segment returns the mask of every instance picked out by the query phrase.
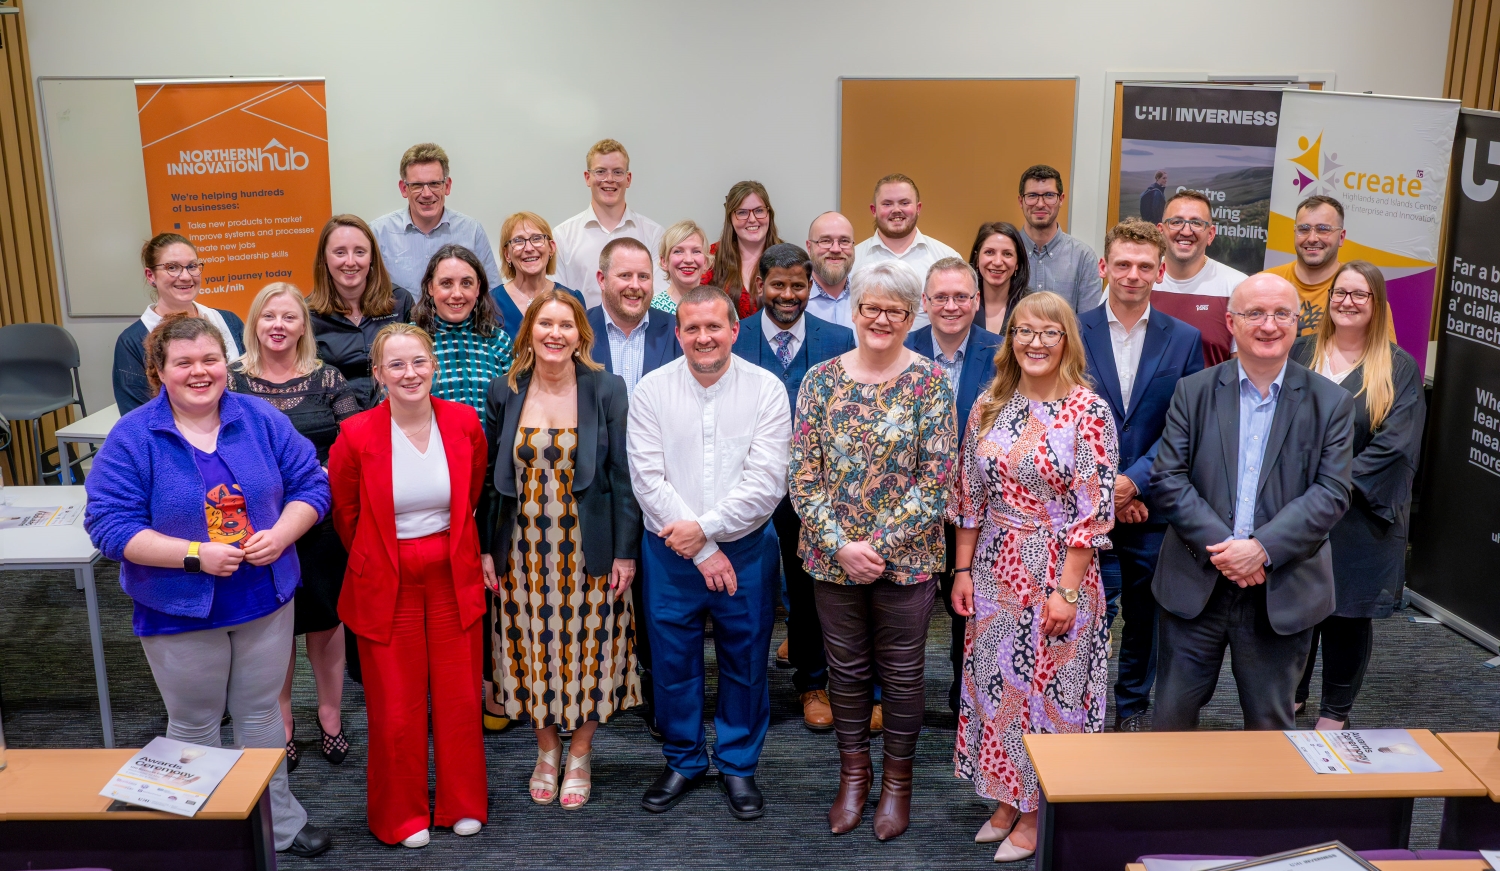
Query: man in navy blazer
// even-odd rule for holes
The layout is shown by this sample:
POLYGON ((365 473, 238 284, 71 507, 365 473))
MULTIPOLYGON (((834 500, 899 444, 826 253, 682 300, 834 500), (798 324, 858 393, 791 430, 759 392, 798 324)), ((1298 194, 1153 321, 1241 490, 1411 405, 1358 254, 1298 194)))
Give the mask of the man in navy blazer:
MULTIPOLYGON (((759 260, 755 291, 764 300, 761 312, 742 321, 732 353, 774 374, 785 385, 794 417, 802 379, 810 368, 855 348, 853 331, 805 313, 811 288, 812 262, 805 250, 793 244, 783 243, 769 247, 759 260)), ((788 608, 788 660, 794 669, 793 680, 803 708, 805 726, 817 732, 833 729, 833 718, 826 691, 827 677, 822 632, 814 600, 814 583, 797 554, 801 523, 788 498, 783 498, 772 517, 780 542, 788 608)))
MULTIPOLYGON (((629 237, 619 237, 606 244, 600 255, 600 268, 596 277, 601 291, 602 303, 587 310, 586 315, 594 336, 591 355, 595 361, 625 380, 628 393, 632 393, 640 378, 681 355, 681 348, 675 337, 675 316, 649 307, 654 294, 654 265, 649 251, 641 242, 629 237)), ((644 578, 639 576, 632 586, 633 607, 637 616, 636 650, 642 673, 644 716, 650 734, 658 741, 662 740, 655 718, 654 690, 651 675, 651 649, 644 622, 644 578)))
POLYGON ((1096 392, 1110 404, 1119 441, 1119 466, 1115 490, 1116 524, 1111 534, 1113 549, 1099 551, 1100 571, 1107 602, 1106 622, 1112 626, 1116 614, 1123 610, 1124 620, 1115 689, 1116 731, 1142 731, 1155 677, 1157 604, 1150 589, 1167 524, 1161 512, 1151 508, 1150 472, 1178 380, 1204 368, 1200 330, 1151 307, 1151 292, 1165 269, 1166 238, 1154 224, 1127 218, 1108 232, 1099 269, 1107 284, 1106 303, 1079 316, 1082 342, 1096 392))
MULTIPOLYGON (((969 414, 980 394, 994 378, 996 349, 1004 339, 1000 336, 973 325, 979 305, 977 278, 972 267, 960 258, 948 257, 935 261, 926 274, 922 302, 929 324, 909 333, 905 343, 907 347, 935 362, 947 373, 954 391, 960 438, 966 432, 969 414)), ((956 545, 953 527, 945 522, 947 563, 939 578, 943 602, 952 622, 950 653, 954 673, 949 693, 949 706, 957 715, 961 685, 966 618, 952 609, 951 596, 956 545)))

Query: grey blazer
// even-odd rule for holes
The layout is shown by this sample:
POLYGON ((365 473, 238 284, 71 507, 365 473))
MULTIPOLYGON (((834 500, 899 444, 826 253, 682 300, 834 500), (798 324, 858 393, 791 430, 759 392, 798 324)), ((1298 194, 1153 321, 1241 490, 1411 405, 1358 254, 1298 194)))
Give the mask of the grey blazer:
MULTIPOLYGON (((1286 636, 1310 628, 1335 611, 1335 586, 1328 535, 1350 504, 1354 403, 1347 391, 1289 359, 1266 445, 1256 499, 1254 537, 1271 558, 1266 580, 1267 612, 1272 629, 1286 636)), ((1160 605, 1179 617, 1192 620, 1202 612, 1220 576, 1206 547, 1232 537, 1239 443, 1238 361, 1231 360, 1182 379, 1175 390, 1151 475, 1152 498, 1169 523, 1151 588, 1160 605)))

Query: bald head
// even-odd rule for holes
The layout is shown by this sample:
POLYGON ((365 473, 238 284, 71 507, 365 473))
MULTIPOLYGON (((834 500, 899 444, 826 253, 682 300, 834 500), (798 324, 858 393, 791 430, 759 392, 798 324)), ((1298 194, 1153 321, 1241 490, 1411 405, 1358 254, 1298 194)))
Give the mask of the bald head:
POLYGON ((852 223, 843 215, 835 211, 820 214, 810 225, 806 248, 812 260, 814 273, 819 285, 833 294, 840 294, 854 264, 854 232, 852 223))
POLYGON ((1248 311, 1258 307, 1265 311, 1274 311, 1279 305, 1295 312, 1299 306, 1299 300, 1296 289, 1288 280, 1266 271, 1249 276, 1234 288, 1230 296, 1229 307, 1235 311, 1248 311), (1269 307, 1263 305, 1257 306, 1246 303, 1252 297, 1257 300, 1277 300, 1269 307))
POLYGON ((1300 299, 1294 286, 1284 278, 1263 272, 1249 277, 1238 285, 1231 294, 1226 320, 1236 343, 1241 363, 1254 379, 1256 370, 1273 377, 1287 359, 1298 333, 1298 317, 1300 299))

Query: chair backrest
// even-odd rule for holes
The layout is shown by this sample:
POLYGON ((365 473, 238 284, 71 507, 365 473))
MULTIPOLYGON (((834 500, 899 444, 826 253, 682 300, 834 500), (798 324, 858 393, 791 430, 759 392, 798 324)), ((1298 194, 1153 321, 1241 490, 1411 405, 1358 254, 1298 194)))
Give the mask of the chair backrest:
POLYGON ((74 372, 81 364, 79 348, 70 333, 61 327, 42 323, 21 323, 0 327, 0 394, 46 395, 60 399, 76 396, 74 372))

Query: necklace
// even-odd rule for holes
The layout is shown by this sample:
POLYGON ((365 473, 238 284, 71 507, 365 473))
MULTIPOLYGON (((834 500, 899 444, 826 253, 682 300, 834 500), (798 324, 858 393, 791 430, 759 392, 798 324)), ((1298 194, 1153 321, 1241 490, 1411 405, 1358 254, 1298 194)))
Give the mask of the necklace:
POLYGON ((429 428, 433 419, 430 415, 425 423, 414 431, 409 432, 405 427, 401 427, 401 431, 409 440, 414 439, 429 428))

